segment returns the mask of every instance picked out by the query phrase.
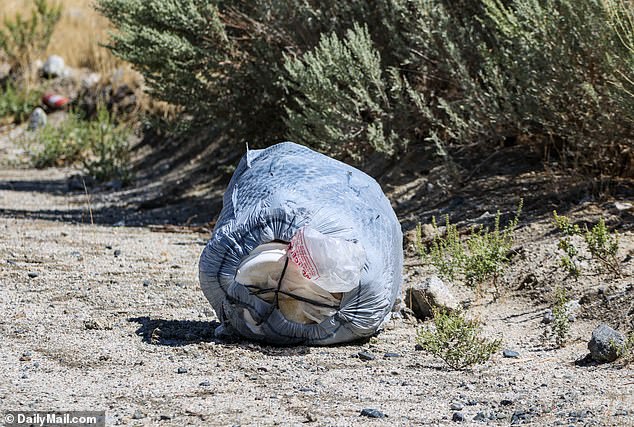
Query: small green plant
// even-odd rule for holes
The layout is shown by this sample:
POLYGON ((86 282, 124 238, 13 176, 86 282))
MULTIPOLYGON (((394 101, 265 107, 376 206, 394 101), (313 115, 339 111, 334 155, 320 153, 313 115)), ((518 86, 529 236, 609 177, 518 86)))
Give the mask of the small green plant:
POLYGON ((565 288, 561 287, 556 289, 555 294, 555 302, 553 308, 552 307, 553 320, 551 328, 551 333, 554 337, 558 347, 563 347, 567 341, 570 329, 569 311, 567 305, 568 301, 565 288))
POLYGON ((599 261, 600 265, 607 271, 611 272, 617 276, 621 276, 621 266, 617 256, 619 245, 619 236, 616 231, 611 235, 605 224, 605 220, 601 217, 597 224, 589 230, 586 225, 583 236, 588 250, 593 258, 599 261))
POLYGON ((98 181, 105 181, 115 178, 119 179, 124 184, 130 181, 131 175, 129 166, 130 160, 130 149, 129 145, 130 129, 125 126, 117 126, 113 121, 108 111, 104 108, 98 108, 97 121, 92 124, 90 131, 91 155, 83 160, 83 164, 87 172, 98 181))
POLYGON ((473 227, 471 233, 465 240, 461 240, 457 227, 450 222, 448 214, 445 218, 445 231, 443 235, 437 225, 436 218, 432 216, 432 225, 434 229, 434 238, 428 250, 422 243, 420 224, 417 230, 417 245, 420 255, 428 260, 436 269, 440 275, 451 280, 460 279, 472 287, 491 279, 497 293, 498 278, 508 264, 510 260, 508 255, 513 244, 513 235, 518 223, 523 205, 521 198, 514 217, 503 229, 500 225, 500 211, 496 213, 493 230, 485 227, 473 227))
POLYGON ((4 23, 4 29, 0 29, 0 50, 4 52, 13 70, 25 71, 37 56, 43 54, 49 43, 55 27, 61 17, 62 5, 50 3, 46 0, 34 0, 34 7, 29 18, 25 18, 19 13, 15 15, 13 19, 5 18, 4 23))
POLYGON ((434 331, 422 327, 418 332, 417 342, 421 346, 423 351, 441 359, 452 369, 461 370, 487 361, 501 346, 501 339, 490 340, 480 337, 481 330, 479 322, 465 318, 462 312, 456 311, 449 312, 434 310, 434 331))
POLYGON ((37 131, 32 142, 31 151, 31 157, 34 167, 41 168, 55 166, 65 166, 75 164, 88 154, 89 146, 89 141, 86 134, 86 124, 75 114, 71 114, 58 126, 54 126, 48 125, 37 131))
POLYGON ((581 230, 579 226, 570 222, 569 218, 563 216, 559 216, 555 210, 553 213, 556 226, 564 235, 558 242, 558 248, 563 251, 563 255, 560 258, 560 265, 567 271, 568 275, 576 279, 580 276, 581 272, 579 264, 579 251, 572 241, 572 237, 581 234, 581 230))
POLYGON ((69 114, 68 118, 57 127, 47 126, 36 133, 31 157, 34 165, 39 168, 53 166, 62 166, 78 164, 82 164, 87 173, 99 181, 104 181, 115 178, 120 179, 125 185, 131 178, 129 166, 129 139, 131 132, 128 126, 116 124, 105 107, 99 107, 96 120, 90 121, 82 120, 78 114, 69 114))
POLYGON ((16 123, 21 123, 27 119, 34 107, 38 105, 41 94, 39 91, 31 90, 24 88, 19 88, 9 81, 0 96, 0 120, 5 120, 16 123))
POLYGON ((576 236, 581 236, 592 259, 596 261, 600 272, 609 272, 617 276, 621 276, 621 266, 617 255, 619 247, 619 236, 616 231, 611 235, 605 224, 605 220, 601 217, 597 224, 590 228, 584 225, 583 228, 576 224, 572 224, 569 218, 560 214, 559 216, 555 210, 553 213, 555 225, 564 235, 559 241, 558 245, 559 249, 563 251, 560 261, 561 266, 575 279, 579 277, 581 273, 580 262, 583 258, 580 249, 574 244, 573 239, 576 236))

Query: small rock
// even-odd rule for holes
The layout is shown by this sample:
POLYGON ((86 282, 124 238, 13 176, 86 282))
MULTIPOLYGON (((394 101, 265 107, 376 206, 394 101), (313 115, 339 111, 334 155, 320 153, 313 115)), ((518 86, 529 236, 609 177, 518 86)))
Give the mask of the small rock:
POLYGON ((453 402, 450 407, 451 410, 456 411, 461 411, 463 408, 464 407, 462 403, 460 402, 453 402))
POLYGON ((39 276, 39 274, 35 272, 28 272, 28 277, 31 278, 35 278, 39 276))
POLYGON ((464 422, 466 419, 463 413, 461 412, 454 412, 452 416, 452 421, 457 422, 464 422))
POLYGON ((389 352, 384 354, 384 358, 396 358, 401 357, 401 355, 397 353, 396 353, 389 352))
POLYGON ((72 257, 75 257, 79 261, 83 260, 83 258, 82 254, 78 251, 72 251, 68 254, 72 257))
POLYGON ((487 421, 488 419, 487 414, 486 416, 485 412, 479 411, 473 419, 475 421, 487 421))
POLYGON ((161 414, 160 416, 160 420, 164 420, 163 421, 167 420, 171 420, 173 416, 165 414, 161 414))
POLYGON ((121 251, 120 249, 116 249, 114 252, 114 257, 119 257, 121 255, 121 251))
POLYGON ((516 351, 508 349, 504 349, 503 352, 503 357, 508 358, 517 358, 519 357, 519 353, 516 351))
POLYGON ((32 131, 45 127, 47 123, 47 116, 43 109, 39 107, 34 109, 29 118, 27 130, 32 131))
POLYGON ((146 280, 143 281, 143 285, 144 287, 148 287, 150 286, 152 282, 151 281, 146 279, 146 280))
POLYGON ((423 346, 419 344, 416 344, 414 348, 417 351, 421 351, 423 350, 423 346))
POLYGON ((200 381, 199 386, 204 387, 209 387, 211 386, 211 382, 209 380, 205 380, 201 382, 200 381))
POLYGON ((64 74, 65 67, 65 63, 62 57, 55 55, 50 55, 46 60, 43 65, 42 70, 44 76, 47 77, 53 78, 61 76, 64 74))
POLYGON ((107 320, 105 319, 90 319, 92 320, 88 320, 84 321, 84 328, 87 330, 112 330, 113 328, 112 324, 107 320))
POLYGON ((184 367, 180 367, 177 369, 177 373, 179 374, 183 374, 188 372, 188 369, 184 367))
POLYGON ((626 416, 628 415, 628 411, 627 410, 619 409, 615 411, 614 415, 617 416, 626 416))
POLYGON ((371 361, 375 359, 376 357, 376 356, 369 352, 361 351, 363 352, 358 352, 357 355, 359 358, 360 359, 364 361, 371 361))
POLYGON ((542 321, 543 324, 549 324, 553 322, 554 320, 554 316, 551 309, 548 309, 544 314, 542 321))
POLYGON ((516 424, 529 419, 529 414, 527 411, 521 410, 516 410, 512 415, 511 420, 511 424, 516 424))
POLYGON ((371 418, 383 418, 387 417, 387 415, 380 411, 376 409, 368 408, 366 408, 361 411, 360 416, 363 416, 371 418))
POLYGON ((632 209, 633 206, 632 203, 626 202, 618 202, 618 201, 614 203, 615 207, 618 211, 626 211, 632 209))
POLYGON ((93 72, 88 75, 83 77, 81 80, 81 84, 83 88, 88 89, 93 87, 97 84, 98 84, 101 79, 101 75, 98 73, 93 72))
POLYGON ((25 351, 19 359, 21 361, 31 361, 31 352, 27 351, 26 353, 25 351))
POLYGON ((500 405, 504 406, 508 406, 513 404, 514 403, 513 400, 509 399, 504 399, 500 401, 500 405))
POLYGON ((132 416, 132 419, 141 419, 145 418, 145 414, 144 414, 139 410, 137 409, 132 416))
POLYGON ((423 281, 422 283, 418 283, 407 289, 406 294, 406 301, 409 307, 417 318, 422 320, 428 318, 433 317, 433 308, 443 309, 449 311, 456 310, 459 306, 457 301, 448 288, 438 277, 434 276, 423 281))
POLYGON ((598 362, 611 362, 617 359, 619 355, 617 351, 625 345, 625 339, 624 335, 605 324, 600 324, 592 333, 592 337, 588 344, 588 348, 593 359, 598 362))

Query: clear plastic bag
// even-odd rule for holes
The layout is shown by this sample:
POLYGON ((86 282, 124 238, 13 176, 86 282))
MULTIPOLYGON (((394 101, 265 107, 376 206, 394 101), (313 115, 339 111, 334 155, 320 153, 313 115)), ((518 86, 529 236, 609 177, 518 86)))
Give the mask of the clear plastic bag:
MULTIPOLYGON (((248 288, 251 293, 270 303, 276 300, 279 309, 288 320, 304 324, 318 323, 335 314, 340 304, 341 295, 331 294, 303 276, 300 268, 289 260, 282 282, 278 285, 287 258, 288 244, 273 242, 258 246, 241 263, 236 274, 236 280, 248 288)), ((246 319, 250 323, 255 324, 253 320, 246 319)))
POLYGON ((352 290, 358 286, 365 261, 365 252, 362 245, 342 239, 330 237, 321 233, 313 228, 306 226, 299 229, 291 240, 288 255, 289 259, 301 270, 303 276, 325 290, 331 293, 347 292, 352 290))

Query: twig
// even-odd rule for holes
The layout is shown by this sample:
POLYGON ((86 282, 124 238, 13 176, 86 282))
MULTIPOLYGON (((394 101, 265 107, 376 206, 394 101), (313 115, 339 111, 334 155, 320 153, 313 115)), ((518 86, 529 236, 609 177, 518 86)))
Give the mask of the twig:
POLYGON ((85 192, 87 198, 87 202, 88 204, 90 217, 91 225, 94 225, 93 216, 90 197, 87 191, 87 189, 84 178, 82 176, 82 181, 85 192))

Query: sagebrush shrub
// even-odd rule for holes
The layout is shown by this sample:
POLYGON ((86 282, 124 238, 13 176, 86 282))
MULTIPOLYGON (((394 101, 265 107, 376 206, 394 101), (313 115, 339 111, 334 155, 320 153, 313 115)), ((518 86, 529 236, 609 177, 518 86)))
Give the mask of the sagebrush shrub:
POLYGON ((445 157, 474 150, 488 153, 505 143, 528 143, 558 164, 595 175, 634 175, 634 155, 629 148, 634 144, 634 94, 631 3, 620 0, 482 0, 478 2, 438 0, 378 0, 374 2, 351 2, 291 0, 246 2, 203 0, 98 0, 99 9, 119 28, 110 46, 117 55, 133 63, 145 76, 152 94, 181 108, 192 124, 216 127, 234 143, 247 141, 255 145, 269 145, 289 137, 330 154, 365 159, 376 152, 402 157, 406 146, 415 144, 445 157))

